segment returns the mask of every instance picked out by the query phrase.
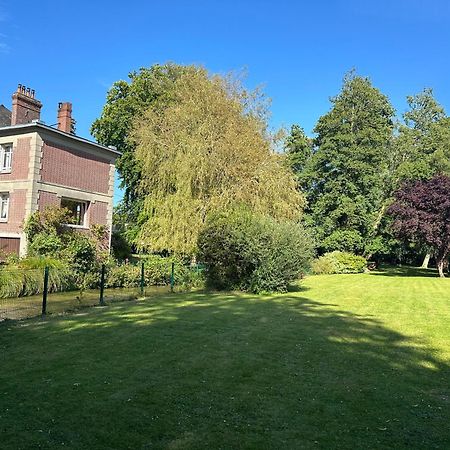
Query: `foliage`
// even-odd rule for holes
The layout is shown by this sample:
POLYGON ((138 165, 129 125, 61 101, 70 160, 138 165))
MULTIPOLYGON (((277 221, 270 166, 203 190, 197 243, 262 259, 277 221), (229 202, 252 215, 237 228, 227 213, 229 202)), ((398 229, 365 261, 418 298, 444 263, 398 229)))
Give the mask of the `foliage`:
POLYGON ((299 219, 303 199, 297 190, 293 173, 282 164, 282 156, 271 151, 271 142, 266 132, 265 103, 260 94, 247 92, 235 78, 210 77, 204 69, 198 69, 194 74, 180 76, 175 83, 173 95, 177 101, 162 111, 150 108, 136 125, 135 136, 137 143, 136 156, 142 167, 142 191, 146 195, 144 211, 140 218, 141 230, 138 237, 138 246, 153 251, 169 251, 187 255, 195 253, 198 234, 209 212, 223 209, 236 203, 247 205, 256 212, 279 218, 299 219))
POLYGON ((284 149, 287 156, 287 162, 298 178, 300 186, 302 186, 304 180, 306 168, 313 153, 313 140, 307 137, 303 129, 298 125, 292 125, 290 133, 285 142, 284 149))
POLYGON ((396 177, 395 184, 398 188, 402 182, 428 178, 440 173, 450 174, 450 121, 441 105, 434 99, 432 89, 424 89, 421 93, 407 97, 409 109, 403 116, 405 124, 400 126, 398 138, 396 140, 396 177))
POLYGON ((91 230, 81 232, 70 227, 71 215, 67 209, 50 206, 41 211, 36 211, 28 218, 24 228, 28 242, 28 256, 41 256, 59 259, 70 267, 75 285, 79 287, 81 291, 91 286, 96 279, 101 263, 106 261, 108 256, 105 247, 105 226, 91 226, 91 230), (89 274, 95 273, 94 278, 89 274))
POLYGON ((349 251, 362 251, 361 243, 369 239, 375 232, 383 212, 384 202, 387 195, 385 178, 387 177, 389 166, 388 156, 392 137, 394 111, 387 97, 372 85, 369 79, 349 73, 345 78, 341 92, 332 99, 332 109, 320 118, 315 128, 314 151, 304 170, 303 177, 308 201, 307 220, 315 226, 321 252, 335 248, 349 251))
POLYGON ((335 251, 326 254, 313 261, 312 268, 313 273, 318 274, 341 274, 360 273, 364 272, 367 266, 366 258, 346 252, 335 251))
POLYGON ((334 274, 357 273, 363 272, 366 266, 366 261, 364 257, 358 256, 347 252, 333 251, 335 252, 326 253, 312 262, 312 272, 315 274, 334 274))
POLYGON ((450 177, 440 175, 428 180, 408 183, 396 192, 395 201, 390 207, 388 212, 393 218, 393 230, 398 236, 407 240, 415 241, 432 249, 436 257, 437 266, 440 276, 444 278, 444 270, 450 251, 450 177))
POLYGON ((37 257, 29 257, 20 260, 15 263, 8 264, 0 268, 0 297, 15 297, 39 294, 43 291, 44 279, 44 268, 49 266, 49 284, 48 286, 49 292, 61 291, 71 287, 72 283, 71 271, 69 271, 68 266, 60 261, 53 258, 37 257))
POLYGON ((364 244, 363 239, 361 235, 358 230, 337 229, 324 239, 322 243, 322 246, 325 251, 330 252, 337 250, 338 251, 349 251, 355 253, 361 253, 364 248, 364 244))
POLYGON ((295 280, 306 270, 313 255, 313 248, 310 236, 300 224, 292 222, 278 222, 271 218, 253 214, 242 209, 211 215, 199 236, 199 258, 207 264, 207 281, 211 286, 221 289, 239 289, 256 293, 274 291, 286 291, 289 283, 295 280))
POLYGON ((311 269, 312 273, 317 275, 326 274, 332 274, 336 273, 336 268, 335 261, 327 256, 330 254, 326 254, 321 256, 318 258, 312 261, 311 265, 311 269))
MULTIPOLYGON (((180 260, 173 258, 166 258, 155 255, 149 255, 144 260, 144 282, 146 286, 170 285, 172 261, 175 264, 174 269, 174 281, 176 286, 185 289, 192 287, 200 287, 202 283, 202 275, 199 271, 190 269, 180 260)), ((141 264, 122 264, 120 265, 112 265, 108 270, 106 281, 106 287, 114 288, 123 287, 136 287, 140 285, 141 275, 141 264)))
POLYGON ((135 157, 135 143, 130 137, 134 120, 139 117, 150 107, 161 110, 174 101, 172 93, 175 80, 183 74, 195 73, 196 67, 169 63, 162 65, 156 64, 149 68, 142 68, 138 71, 134 71, 128 74, 129 81, 121 80, 114 83, 108 92, 105 104, 100 117, 93 122, 91 132, 98 142, 104 145, 112 145, 116 147, 122 152, 122 156, 116 161, 116 167, 121 177, 121 187, 125 188, 123 204, 123 211, 127 218, 130 234, 136 234, 138 229, 136 220, 142 207, 142 196, 139 190, 142 169, 140 163, 135 157))
POLYGON ((123 261, 130 258, 132 253, 132 250, 130 245, 122 233, 114 231, 113 230, 111 238, 111 252, 115 259, 119 261, 123 261))

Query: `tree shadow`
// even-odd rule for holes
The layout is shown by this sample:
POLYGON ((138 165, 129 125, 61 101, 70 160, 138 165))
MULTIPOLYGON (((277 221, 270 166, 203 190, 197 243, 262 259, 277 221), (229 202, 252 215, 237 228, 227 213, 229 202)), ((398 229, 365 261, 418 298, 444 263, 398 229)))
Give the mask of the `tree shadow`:
POLYGON ((21 447, 59 448, 63 441, 71 448, 258 448, 449 448, 448 424, 450 420, 449 365, 435 356, 436 351, 425 342, 389 329, 380 321, 290 293, 256 298, 245 294, 200 292, 187 295, 168 295, 149 301, 129 303, 42 322, 30 321, 16 325, 0 335, 2 404, 10 412, 3 416, 0 426, 4 448, 17 448, 19 436, 21 447))
POLYGON ((432 268, 425 268, 405 266, 395 266, 391 267, 384 267, 368 273, 371 275, 377 276, 396 277, 431 277, 435 278, 439 276, 437 270, 432 268))

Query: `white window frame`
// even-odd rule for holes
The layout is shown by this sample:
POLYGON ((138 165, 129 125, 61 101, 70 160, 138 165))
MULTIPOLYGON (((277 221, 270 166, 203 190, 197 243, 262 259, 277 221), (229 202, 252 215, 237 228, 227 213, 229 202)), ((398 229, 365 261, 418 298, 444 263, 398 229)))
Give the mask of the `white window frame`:
POLYGON ((9 212, 10 195, 9 192, 3 192, 1 193, 0 194, 0 222, 8 222, 9 212), (5 210, 5 217, 2 217, 5 210))
POLYGON ((0 144, 0 173, 10 173, 12 168, 12 160, 13 148, 13 144, 9 143, 5 144, 0 144), (8 164, 5 164, 5 158, 7 154, 9 154, 8 164))
POLYGON ((89 204, 89 201, 82 200, 71 198, 66 197, 62 197, 61 200, 61 207, 64 208, 63 203, 63 201, 67 201, 82 205, 83 212, 82 216, 83 220, 81 224, 65 224, 66 226, 74 228, 84 229, 88 228, 87 220, 89 204))

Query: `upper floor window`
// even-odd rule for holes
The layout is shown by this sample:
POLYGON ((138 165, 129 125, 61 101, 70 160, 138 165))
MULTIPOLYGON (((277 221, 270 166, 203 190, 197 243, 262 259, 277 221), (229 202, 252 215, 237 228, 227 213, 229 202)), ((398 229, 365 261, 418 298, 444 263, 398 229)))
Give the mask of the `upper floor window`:
POLYGON ((1 145, 0 146, 0 172, 9 172, 11 171, 12 151, 12 144, 3 144, 1 145))
POLYGON ((8 218, 9 200, 9 193, 1 193, 0 196, 0 222, 7 222, 8 218))
POLYGON ((68 225, 74 225, 83 227, 86 226, 86 215, 87 207, 88 203, 71 199, 63 198, 61 200, 61 207, 70 210, 72 222, 68 225))

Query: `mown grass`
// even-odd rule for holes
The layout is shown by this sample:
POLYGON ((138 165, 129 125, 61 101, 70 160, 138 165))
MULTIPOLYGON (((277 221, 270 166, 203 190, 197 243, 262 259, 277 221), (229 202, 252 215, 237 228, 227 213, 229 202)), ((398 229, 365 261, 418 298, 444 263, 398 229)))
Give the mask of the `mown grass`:
POLYGON ((148 448, 195 449, 368 448, 450 448, 450 281, 427 276, 430 272, 414 272, 402 270, 359 275, 335 275, 310 277, 301 286, 285 295, 258 297, 236 293, 199 293, 164 295, 160 298, 86 310, 74 315, 0 325, 0 448, 144 449, 148 448))

